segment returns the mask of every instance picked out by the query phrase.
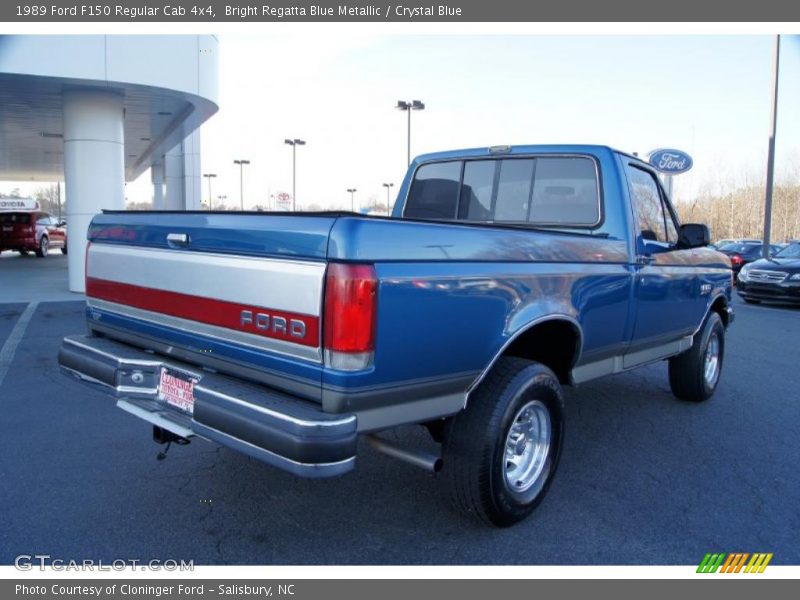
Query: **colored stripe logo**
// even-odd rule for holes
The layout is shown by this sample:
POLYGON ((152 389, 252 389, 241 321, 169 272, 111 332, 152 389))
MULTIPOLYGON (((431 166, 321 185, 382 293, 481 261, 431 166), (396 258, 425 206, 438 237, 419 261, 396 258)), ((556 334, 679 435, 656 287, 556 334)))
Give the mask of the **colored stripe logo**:
POLYGON ((119 282, 87 277, 86 282, 86 293, 87 297, 207 324, 317 348, 319 344, 319 317, 247 305, 152 288, 148 288, 119 282))
POLYGON ((773 553, 707 553, 699 565, 696 571, 698 573, 763 573, 773 556, 773 553))

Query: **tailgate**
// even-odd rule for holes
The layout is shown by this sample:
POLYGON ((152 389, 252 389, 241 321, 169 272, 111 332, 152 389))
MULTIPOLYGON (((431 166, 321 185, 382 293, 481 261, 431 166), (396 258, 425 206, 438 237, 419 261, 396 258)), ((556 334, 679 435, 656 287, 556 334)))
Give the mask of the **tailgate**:
POLYGON ((322 361, 320 326, 327 240, 334 218, 256 214, 181 213, 109 213, 95 218, 91 227, 87 263, 86 294, 90 328, 117 339, 227 373, 264 383, 319 401, 322 361))

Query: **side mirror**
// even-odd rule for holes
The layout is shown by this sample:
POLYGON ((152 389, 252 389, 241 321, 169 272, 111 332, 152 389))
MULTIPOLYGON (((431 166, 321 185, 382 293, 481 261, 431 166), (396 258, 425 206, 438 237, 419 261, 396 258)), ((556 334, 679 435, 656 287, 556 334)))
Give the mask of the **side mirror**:
POLYGON ((64 227, 66 225, 66 221, 62 220, 63 221, 58 221, 57 224, 58 227, 64 227))
POLYGON ((678 244, 678 248, 694 248, 708 246, 710 243, 710 233, 708 227, 704 224, 689 223, 681 225, 679 229, 678 244))

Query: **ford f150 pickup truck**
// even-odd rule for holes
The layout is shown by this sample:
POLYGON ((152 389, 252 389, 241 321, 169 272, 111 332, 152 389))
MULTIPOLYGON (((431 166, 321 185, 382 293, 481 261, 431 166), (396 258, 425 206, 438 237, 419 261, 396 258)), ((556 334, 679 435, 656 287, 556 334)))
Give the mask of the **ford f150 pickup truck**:
POLYGON ((724 357, 726 327, 733 321, 731 264, 725 256, 709 248, 709 230, 702 224, 681 224, 653 169, 639 159, 604 146, 487 147, 425 155, 414 159, 400 188, 392 217, 361 216, 352 213, 104 212, 90 223, 86 260, 87 334, 65 337, 58 358, 64 372, 106 390, 121 408, 153 424, 155 441, 185 443, 193 436, 211 440, 303 477, 342 475, 355 467, 359 437, 377 450, 434 471, 441 469, 456 506, 490 525, 508 526, 526 517, 543 498, 556 471, 564 435, 563 387, 668 359, 670 386, 676 397, 693 403, 708 399, 717 388, 724 357), (440 447, 439 455, 392 443, 377 433, 404 424, 423 424, 440 447))

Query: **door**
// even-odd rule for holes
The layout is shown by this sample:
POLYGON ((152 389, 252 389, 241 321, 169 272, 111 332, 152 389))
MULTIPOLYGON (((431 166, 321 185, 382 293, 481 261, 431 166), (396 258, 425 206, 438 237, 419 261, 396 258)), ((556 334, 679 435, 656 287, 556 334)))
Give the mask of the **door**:
POLYGON ((677 248, 678 226, 674 211, 655 174, 640 163, 631 162, 625 165, 636 231, 636 252, 635 282, 636 316, 630 352, 634 352, 671 343, 694 332, 701 319, 705 306, 705 286, 701 285, 698 253, 697 249, 681 249, 677 248))
POLYGON ((43 227, 49 239, 49 243, 50 247, 57 248, 63 247, 64 243, 64 230, 58 226, 57 220, 49 214, 43 213, 39 215, 37 224, 43 227))

